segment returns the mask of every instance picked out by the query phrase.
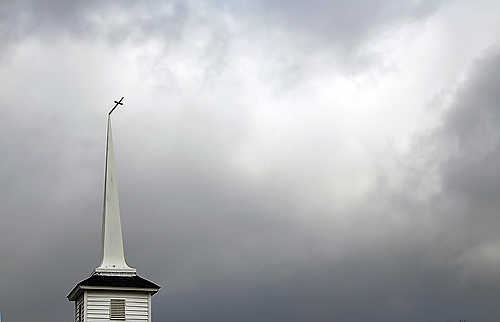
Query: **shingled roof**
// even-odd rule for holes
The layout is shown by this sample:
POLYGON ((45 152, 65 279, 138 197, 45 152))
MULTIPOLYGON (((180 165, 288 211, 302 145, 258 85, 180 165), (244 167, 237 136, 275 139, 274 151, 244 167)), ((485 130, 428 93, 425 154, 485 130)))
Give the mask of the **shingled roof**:
POLYGON ((71 301, 76 299, 81 290, 86 289, 98 289, 121 288, 125 288, 134 289, 139 291, 142 290, 147 291, 153 294, 157 292, 160 288, 160 286, 137 275, 129 276, 115 276, 109 275, 93 274, 93 275, 77 284, 69 294, 67 297, 71 301))

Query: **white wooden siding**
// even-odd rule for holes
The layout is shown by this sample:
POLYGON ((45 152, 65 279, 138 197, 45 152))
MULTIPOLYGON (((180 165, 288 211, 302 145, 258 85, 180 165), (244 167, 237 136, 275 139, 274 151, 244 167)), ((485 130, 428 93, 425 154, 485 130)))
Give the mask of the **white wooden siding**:
POLYGON ((150 315, 150 297, 148 293, 134 292, 118 292, 104 291, 86 291, 87 295, 87 299, 86 322, 94 322, 115 321, 117 320, 110 320, 109 312, 110 310, 110 299, 125 299, 125 321, 130 322, 148 322, 150 315))

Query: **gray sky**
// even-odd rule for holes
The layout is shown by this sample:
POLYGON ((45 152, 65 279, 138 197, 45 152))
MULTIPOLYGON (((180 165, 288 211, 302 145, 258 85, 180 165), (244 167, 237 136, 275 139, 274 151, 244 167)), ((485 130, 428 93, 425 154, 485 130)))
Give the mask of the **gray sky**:
POLYGON ((498 321, 500 317, 500 194, 500 4, 496 1, 360 1, 93 1, 11 1, 0 4, 0 148, 2 152, 0 196, 0 310, 5 321, 65 322, 73 318, 73 307, 64 296, 99 264, 106 114, 115 99, 125 95, 125 108, 114 113, 114 139, 127 262, 143 276, 165 286, 153 299, 154 321, 347 321, 498 321))

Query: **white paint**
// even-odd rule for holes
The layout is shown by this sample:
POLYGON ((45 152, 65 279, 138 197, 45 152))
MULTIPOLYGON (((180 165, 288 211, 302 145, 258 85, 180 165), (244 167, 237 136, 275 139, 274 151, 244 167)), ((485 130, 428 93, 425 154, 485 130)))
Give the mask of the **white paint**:
POLYGON ((135 274, 136 270, 128 266, 125 260, 123 246, 123 241, 121 225, 118 192, 115 171, 113 148, 111 124, 111 119, 108 115, 107 139, 106 150, 105 183, 102 230, 102 260, 100 266, 94 270, 98 273, 118 274, 122 275, 135 274))
MULTIPOLYGON (((78 300, 74 303, 84 303, 83 298, 86 298, 84 311, 85 313, 83 322, 99 322, 110 321, 110 299, 125 299, 125 321, 132 322, 147 321, 151 321, 151 297, 150 293, 146 292, 114 291, 89 291, 84 292, 81 297, 82 300, 78 300)), ((75 321, 78 321, 78 317, 75 313, 75 321)))

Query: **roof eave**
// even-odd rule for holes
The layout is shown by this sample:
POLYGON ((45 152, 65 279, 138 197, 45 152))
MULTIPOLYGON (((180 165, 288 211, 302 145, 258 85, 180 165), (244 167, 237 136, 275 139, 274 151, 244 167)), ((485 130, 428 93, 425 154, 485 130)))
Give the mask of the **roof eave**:
POLYGON ((79 287, 83 290, 105 290, 122 291, 126 291, 145 292, 153 294, 154 294, 158 292, 160 288, 150 288, 130 287, 122 287, 102 286, 81 286, 79 287))
POLYGON ((102 286, 88 286, 77 284, 67 296, 69 301, 75 301, 84 290, 99 290, 122 291, 129 291, 144 292, 149 293, 152 295, 156 294, 160 289, 162 287, 154 288, 129 287, 124 287, 102 286))
POLYGON ((71 301, 75 301, 79 296, 79 294, 82 290, 80 285, 78 283, 71 291, 67 296, 68 300, 71 301))

